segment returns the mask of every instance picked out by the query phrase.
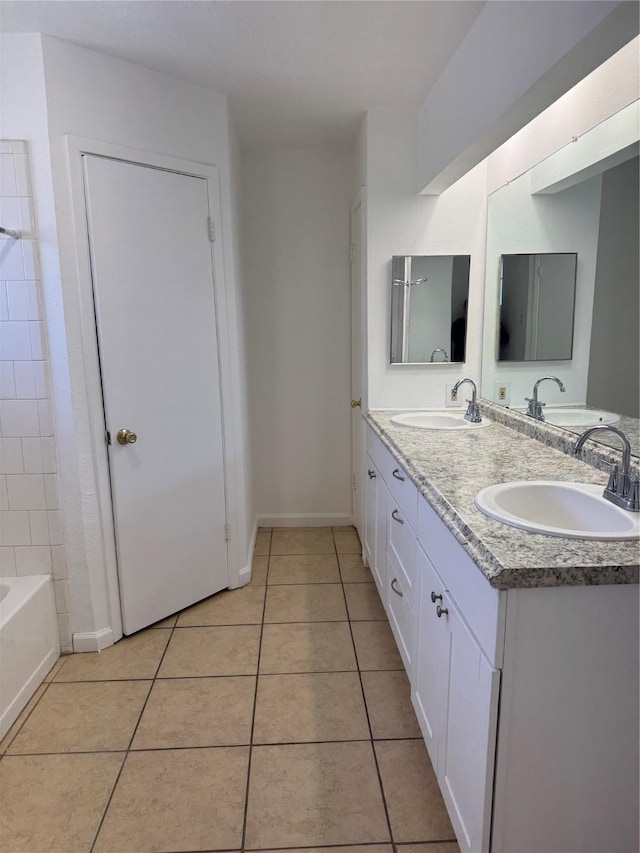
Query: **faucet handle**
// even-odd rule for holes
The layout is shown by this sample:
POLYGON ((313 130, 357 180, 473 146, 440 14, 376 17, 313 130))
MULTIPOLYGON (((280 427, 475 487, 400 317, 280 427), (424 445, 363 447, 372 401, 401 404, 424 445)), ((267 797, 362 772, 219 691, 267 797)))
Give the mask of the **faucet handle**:
POLYGON ((611 468, 607 485, 606 490, 615 493, 617 490, 618 486, 619 470, 619 466, 615 463, 611 468))

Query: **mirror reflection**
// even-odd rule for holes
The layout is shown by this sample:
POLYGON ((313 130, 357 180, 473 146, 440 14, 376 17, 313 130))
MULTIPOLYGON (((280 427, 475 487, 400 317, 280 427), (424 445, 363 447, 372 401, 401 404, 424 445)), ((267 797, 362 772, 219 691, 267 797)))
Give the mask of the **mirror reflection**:
POLYGON ((448 362, 465 362, 467 305, 469 285, 470 255, 453 256, 396 256, 392 257, 391 310, 391 364, 428 364, 448 362))
POLYGON ((500 281, 500 325, 497 356, 499 361, 542 361, 570 359, 572 355, 576 266, 576 253, 502 254, 500 281))
MULTIPOLYGON (((537 395, 543 419, 578 434, 593 424, 614 423, 631 438, 633 453, 640 456, 640 281, 638 144, 624 143, 612 158, 612 144, 602 145, 610 119, 583 135, 577 144, 566 147, 489 196, 488 215, 486 292, 483 355, 483 397, 526 413, 535 385, 544 376, 558 379, 566 390, 562 392, 557 381, 540 384, 537 395), (536 262, 542 265, 552 257, 563 257, 569 283, 573 277, 574 287, 550 287, 551 299, 542 342, 540 338, 539 314, 529 318, 528 307, 536 300, 531 288, 536 262), (527 282, 515 294, 505 296, 504 280, 519 265, 518 278, 527 282), (538 340, 530 339, 529 330, 538 322, 538 340), (594 153, 590 161, 587 156, 590 144, 594 153), (574 170, 570 166, 574 153, 577 160, 574 170), (601 150, 610 154, 603 160, 601 150)), ((616 438, 604 432, 592 438, 618 448, 616 438)))

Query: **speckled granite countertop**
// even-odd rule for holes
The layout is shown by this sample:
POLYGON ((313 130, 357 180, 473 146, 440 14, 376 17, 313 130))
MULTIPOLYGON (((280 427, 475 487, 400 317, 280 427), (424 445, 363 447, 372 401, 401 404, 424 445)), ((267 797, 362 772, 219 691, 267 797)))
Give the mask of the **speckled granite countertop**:
POLYGON ((637 584, 640 579, 640 550, 638 542, 608 542, 558 538, 524 531, 501 523, 486 516, 474 506, 475 495, 483 488, 496 483, 520 480, 565 480, 606 485, 607 475, 597 469, 499 423, 474 431, 416 430, 391 424, 391 417, 398 412, 374 411, 365 414, 365 420, 402 466, 419 490, 494 587, 501 589, 534 587, 610 584, 637 584))

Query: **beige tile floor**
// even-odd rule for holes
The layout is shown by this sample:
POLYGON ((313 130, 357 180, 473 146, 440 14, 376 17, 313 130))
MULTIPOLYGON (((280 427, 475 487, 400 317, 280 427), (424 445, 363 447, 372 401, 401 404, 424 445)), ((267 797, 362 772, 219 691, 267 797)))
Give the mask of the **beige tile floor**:
POLYGON ((72 655, 58 662, 0 746, 0 849, 5 853, 171 853, 198 851, 330 850, 335 853, 457 853, 458 848, 411 705, 408 682, 371 575, 361 562, 358 536, 352 528, 280 529, 259 530, 252 583, 243 589, 220 593, 97 654, 72 655))

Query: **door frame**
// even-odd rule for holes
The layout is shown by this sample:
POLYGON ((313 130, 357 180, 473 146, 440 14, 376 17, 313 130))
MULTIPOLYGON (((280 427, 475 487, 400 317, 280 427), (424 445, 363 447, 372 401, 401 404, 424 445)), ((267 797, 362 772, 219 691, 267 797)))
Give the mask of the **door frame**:
MULTIPOLYGON (((233 294, 225 273, 220 179, 219 170, 214 166, 67 134, 65 138, 71 204, 70 251, 75 260, 76 288, 71 288, 64 309, 77 316, 65 319, 71 400, 57 404, 57 437, 65 431, 65 416, 74 418, 73 429, 77 446, 58 440, 63 510, 66 522, 65 535, 71 551, 79 545, 79 551, 70 554, 69 577, 74 651, 95 651, 106 647, 123 637, 108 456, 105 438, 105 417, 103 404, 82 164, 82 154, 105 157, 200 178, 206 181, 210 215, 215 225, 216 239, 211 245, 212 265, 219 361, 226 511, 226 522, 236 533, 227 546, 227 575, 230 588, 241 585, 241 568, 246 558, 239 550, 239 529, 243 448, 239 442, 238 366, 232 355, 237 347, 233 294), (95 630, 75 630, 77 626, 86 628, 88 621, 95 630), (75 607, 82 611, 82 618, 76 618, 75 607), (82 530, 76 531, 78 514, 82 530), (93 613, 87 619, 87 604, 93 613), (76 311, 70 300, 77 301, 76 311), (73 335, 70 323, 75 320, 73 335)), ((179 236, 180 222, 177 216, 176 232, 179 236)))
POLYGON ((353 398, 353 355, 355 342, 359 341, 359 364, 360 368, 359 389, 361 404, 359 414, 358 426, 354 425, 352 415, 351 432, 352 457, 351 466, 352 479, 361 476, 355 480, 355 488, 359 490, 359 505, 352 488, 352 511, 353 523, 358 532, 362 542, 364 538, 364 511, 365 491, 364 476, 366 455, 364 425, 362 414, 368 407, 367 368, 366 360, 367 344, 366 268, 367 264, 366 243, 366 188, 360 187, 351 205, 350 216, 350 243, 353 248, 357 239, 359 251, 359 277, 354 276, 354 265, 352 261, 350 282, 351 292, 351 309, 352 385, 351 392, 353 398), (359 231, 355 233, 356 214, 359 209, 359 231), (359 307, 359 316, 355 316, 353 309, 354 304, 359 307), (354 431, 359 428, 359 442, 355 440, 354 431), (358 451, 359 459, 354 458, 358 451))

